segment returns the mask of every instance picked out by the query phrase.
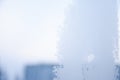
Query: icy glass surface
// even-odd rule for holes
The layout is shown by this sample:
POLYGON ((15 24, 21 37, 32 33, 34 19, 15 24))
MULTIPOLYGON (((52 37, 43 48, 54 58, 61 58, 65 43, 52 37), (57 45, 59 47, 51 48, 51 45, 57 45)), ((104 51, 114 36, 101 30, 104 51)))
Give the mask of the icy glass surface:
POLYGON ((120 44, 120 1, 118 0, 0 0, 0 80, 120 80, 120 50, 119 52, 120 44))

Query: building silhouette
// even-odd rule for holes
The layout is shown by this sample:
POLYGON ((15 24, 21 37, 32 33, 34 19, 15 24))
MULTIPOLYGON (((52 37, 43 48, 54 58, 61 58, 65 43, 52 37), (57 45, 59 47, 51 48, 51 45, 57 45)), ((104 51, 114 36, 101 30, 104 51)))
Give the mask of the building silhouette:
POLYGON ((115 65, 115 71, 114 78, 115 76, 114 80, 120 80, 120 65, 115 65))
POLYGON ((0 80, 3 80, 1 79, 2 75, 1 68, 0 71, 0 80))
POLYGON ((7 80, 7 77, 4 71, 0 68, 0 80, 7 80))
POLYGON ((41 64, 37 65, 29 65, 25 67, 25 80, 52 80, 56 78, 57 78, 57 76, 55 72, 53 72, 56 65, 52 64, 41 64))

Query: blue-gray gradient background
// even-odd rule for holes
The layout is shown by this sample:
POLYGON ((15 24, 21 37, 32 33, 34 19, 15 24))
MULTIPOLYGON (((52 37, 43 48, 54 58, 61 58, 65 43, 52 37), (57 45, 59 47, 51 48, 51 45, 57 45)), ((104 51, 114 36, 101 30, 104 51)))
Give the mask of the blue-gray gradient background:
POLYGON ((115 48, 115 44, 117 39, 117 22, 118 24, 117 17, 117 1, 115 0, 75 0, 75 4, 70 10, 68 15, 65 16, 67 16, 66 25, 64 32, 61 38, 60 46, 60 52, 63 56, 64 57, 63 61, 64 67, 61 71, 61 80, 114 80, 115 78, 114 73, 115 75, 115 64, 113 56, 113 52, 115 48), (91 59, 87 59, 86 61, 86 58, 90 58, 91 56, 91 59))
MULTIPOLYGON (((119 64, 116 68, 116 64, 114 54, 117 46, 118 36, 118 11, 117 0, 63 0, 59 1, 55 0, 34 0, 36 1, 30 0, 2 0, 0 4, 0 71, 4 72, 8 80, 29 80, 35 78, 35 80, 52 80, 54 75, 52 73, 53 65, 59 64, 63 65, 62 68, 58 69, 57 76, 62 80, 120 80, 120 68, 119 64), (24 71, 26 67, 26 72, 24 71), (43 63, 43 65, 40 64, 43 63), (41 76, 38 75, 41 74, 41 76)), ((0 80, 7 80, 2 77, 0 72, 0 80)))

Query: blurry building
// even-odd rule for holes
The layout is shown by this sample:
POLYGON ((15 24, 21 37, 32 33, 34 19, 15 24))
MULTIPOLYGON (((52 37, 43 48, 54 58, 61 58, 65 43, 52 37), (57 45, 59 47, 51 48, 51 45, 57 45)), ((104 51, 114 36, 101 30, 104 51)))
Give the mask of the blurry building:
POLYGON ((120 65, 116 65, 115 68, 115 80, 120 80, 120 65))
POLYGON ((4 71, 3 73, 3 71, 0 67, 0 80, 7 80, 7 76, 6 75, 4 71))
POLYGON ((25 80, 52 80, 57 77, 55 72, 53 72, 55 68, 56 65, 48 64, 42 64, 38 65, 30 65, 26 66, 25 71, 25 80))
POLYGON ((0 71, 0 80, 1 80, 2 75, 1 68, 0 71))

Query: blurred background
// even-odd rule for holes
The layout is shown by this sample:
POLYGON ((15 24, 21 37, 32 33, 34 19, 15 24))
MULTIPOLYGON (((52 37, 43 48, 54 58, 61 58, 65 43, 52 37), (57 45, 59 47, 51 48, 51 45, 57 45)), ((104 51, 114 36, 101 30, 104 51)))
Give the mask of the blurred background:
POLYGON ((0 80, 120 80, 120 69, 119 40, 119 23, 120 25, 119 4, 120 4, 119 0, 50 0, 52 1, 46 0, 2 0, 0 3, 0 80))

